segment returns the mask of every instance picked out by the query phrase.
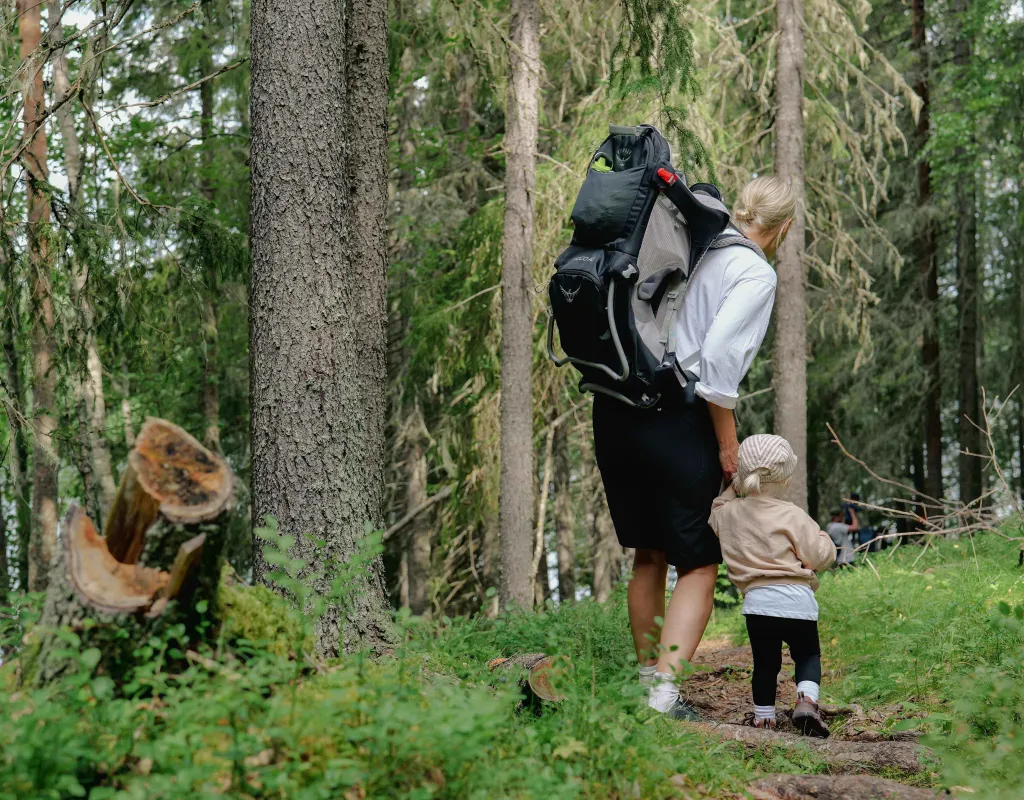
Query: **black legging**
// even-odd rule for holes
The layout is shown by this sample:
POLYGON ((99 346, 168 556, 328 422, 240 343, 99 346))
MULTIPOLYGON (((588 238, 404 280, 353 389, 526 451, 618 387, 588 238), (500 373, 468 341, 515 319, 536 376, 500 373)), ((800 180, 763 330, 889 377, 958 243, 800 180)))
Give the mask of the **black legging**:
POLYGON ((795 682, 810 681, 820 684, 822 676, 817 621, 755 615, 746 615, 746 623, 753 655, 754 666, 752 683, 754 704, 761 706, 775 705, 777 678, 782 666, 782 643, 788 644, 795 666, 795 682))

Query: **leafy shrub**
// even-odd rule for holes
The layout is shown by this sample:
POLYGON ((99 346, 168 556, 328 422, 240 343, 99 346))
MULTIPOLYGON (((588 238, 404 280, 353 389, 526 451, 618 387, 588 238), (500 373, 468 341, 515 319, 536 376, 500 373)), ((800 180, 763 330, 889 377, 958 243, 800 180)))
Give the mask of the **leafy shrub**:
POLYGON ((981 660, 961 683, 958 699, 953 703, 951 713, 932 718, 943 722, 942 735, 932 735, 928 741, 942 754, 942 776, 949 785, 970 787, 993 799, 1018 800, 1024 785, 1024 606, 1013 607, 1002 601, 989 623, 999 641, 1006 643, 1005 651, 993 654, 992 661, 981 660))

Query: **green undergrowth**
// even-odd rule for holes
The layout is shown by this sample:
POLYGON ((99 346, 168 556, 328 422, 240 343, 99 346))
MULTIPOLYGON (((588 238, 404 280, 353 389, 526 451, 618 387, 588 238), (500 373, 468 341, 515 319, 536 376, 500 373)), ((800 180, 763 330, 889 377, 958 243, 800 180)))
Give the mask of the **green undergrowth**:
MULTIPOLYGON (((739 744, 708 739, 646 711, 632 664, 623 590, 604 606, 591 602, 496 618, 397 619, 400 643, 393 656, 378 662, 356 655, 321 666, 306 656, 311 614, 300 615, 276 596, 235 586, 220 601, 236 619, 209 646, 181 640, 181 632, 140 644, 147 663, 120 685, 95 670, 95 653, 79 652, 80 671, 47 689, 12 691, 10 650, 0 690, 0 798, 184 798, 224 796, 260 798, 514 798, 739 797, 757 774, 823 772, 825 767, 804 749, 773 748, 745 756, 739 744), (520 697, 514 681, 502 682, 486 666, 495 657, 540 651, 566 655, 570 665, 556 686, 566 697, 558 708, 516 710, 520 697)), ((1017 608, 1024 605, 1024 571, 1017 571, 1011 546, 991 538, 977 541, 977 558, 969 540, 944 544, 913 563, 922 550, 910 546, 872 559, 879 577, 868 566, 824 577, 820 596, 827 698, 873 706, 897 704, 925 717, 930 743, 944 760, 938 783, 974 789, 973 797, 1014 798, 1024 779, 1024 661, 1017 608)), ((735 610, 717 610, 711 634, 742 636, 742 617, 735 610)), ((283 586, 301 564, 282 558, 283 586)), ((937 782, 931 776, 898 776, 913 783, 937 782)))
POLYGON ((920 729, 940 759, 940 783, 965 796, 1019 800, 1024 794, 1024 572, 1018 566, 1018 544, 990 535, 933 544, 926 549, 912 545, 871 554, 871 564, 824 576, 818 596, 821 612, 821 637, 826 670, 824 696, 838 702, 855 702, 867 708, 903 706, 895 717, 912 717, 892 726, 898 729, 920 729))

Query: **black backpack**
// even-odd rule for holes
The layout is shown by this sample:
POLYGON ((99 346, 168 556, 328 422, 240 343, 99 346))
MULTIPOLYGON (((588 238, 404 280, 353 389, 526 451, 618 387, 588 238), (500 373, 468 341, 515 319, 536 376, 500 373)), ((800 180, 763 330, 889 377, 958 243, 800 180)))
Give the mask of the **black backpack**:
POLYGON ((708 250, 741 243, 763 256, 758 247, 733 229, 727 230, 729 214, 716 187, 701 183, 687 189, 685 178, 672 167, 669 144, 654 126, 614 127, 593 156, 572 212, 574 232, 570 245, 555 261, 556 272, 549 282, 550 315, 547 346, 549 357, 558 367, 571 362, 582 375, 579 390, 604 393, 642 409, 655 406, 664 392, 677 391, 682 384, 691 400, 696 381, 676 359, 673 329, 686 281, 708 250), (554 353, 554 330, 556 323, 565 357, 554 353))

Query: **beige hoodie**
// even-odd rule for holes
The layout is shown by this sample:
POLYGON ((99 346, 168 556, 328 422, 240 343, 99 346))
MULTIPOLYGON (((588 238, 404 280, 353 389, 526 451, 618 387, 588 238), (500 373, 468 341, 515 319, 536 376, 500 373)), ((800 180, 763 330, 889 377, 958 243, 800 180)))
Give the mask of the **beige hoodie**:
POLYGON ((828 567, 836 559, 836 549, 830 538, 809 515, 792 503, 765 495, 738 496, 730 486, 714 503, 710 518, 710 525, 719 537, 730 580, 744 593, 758 586, 786 584, 806 584, 816 591, 818 583, 815 573, 828 567))

